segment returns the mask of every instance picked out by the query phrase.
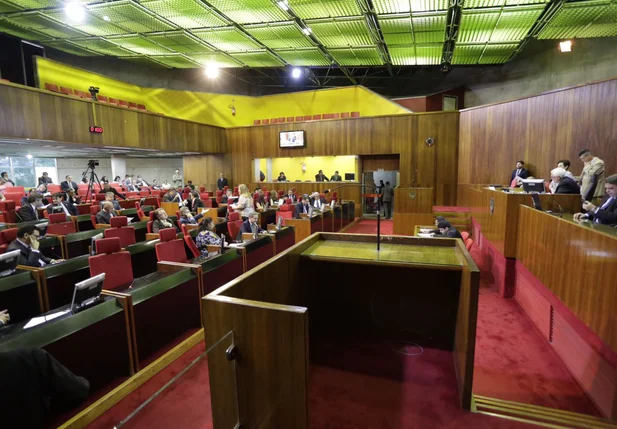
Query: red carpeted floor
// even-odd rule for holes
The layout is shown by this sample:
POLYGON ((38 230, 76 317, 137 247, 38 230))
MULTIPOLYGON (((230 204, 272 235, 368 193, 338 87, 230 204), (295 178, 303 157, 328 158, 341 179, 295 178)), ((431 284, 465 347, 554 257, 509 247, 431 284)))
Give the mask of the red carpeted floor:
MULTIPOLYGON (((362 219, 357 221, 357 223, 347 228, 343 233, 368 234, 376 234, 377 230, 377 220, 367 219, 362 219)), ((393 220, 381 220, 381 235, 393 235, 393 220)))

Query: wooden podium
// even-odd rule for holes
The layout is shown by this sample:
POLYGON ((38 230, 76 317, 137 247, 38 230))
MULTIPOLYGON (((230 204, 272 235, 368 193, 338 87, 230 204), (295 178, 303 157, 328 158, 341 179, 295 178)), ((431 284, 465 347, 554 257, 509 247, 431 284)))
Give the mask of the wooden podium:
POLYGON ((433 216, 433 188, 403 187, 395 187, 394 206, 394 218, 393 233, 396 235, 414 235, 414 230, 416 225, 430 225, 434 223, 433 216))

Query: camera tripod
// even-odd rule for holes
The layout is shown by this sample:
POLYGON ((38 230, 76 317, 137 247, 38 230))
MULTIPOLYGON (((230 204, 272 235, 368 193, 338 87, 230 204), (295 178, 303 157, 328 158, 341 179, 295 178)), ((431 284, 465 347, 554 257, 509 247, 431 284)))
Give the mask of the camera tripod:
POLYGON ((82 179, 89 176, 88 182, 88 186, 86 196, 86 201, 89 197, 92 201, 95 199, 94 196, 95 182, 101 189, 101 184, 99 179, 97 175, 94 170, 95 167, 89 164, 86 170, 82 174, 82 179))

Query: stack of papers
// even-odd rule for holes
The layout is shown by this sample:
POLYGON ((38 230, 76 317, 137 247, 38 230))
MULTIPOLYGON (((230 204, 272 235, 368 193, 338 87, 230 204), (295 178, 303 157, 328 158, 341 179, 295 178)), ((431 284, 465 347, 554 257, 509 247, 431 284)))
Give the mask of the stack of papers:
POLYGON ((32 318, 24 327, 24 329, 28 329, 30 328, 54 319, 70 312, 70 310, 64 310, 66 311, 62 311, 43 316, 32 318))

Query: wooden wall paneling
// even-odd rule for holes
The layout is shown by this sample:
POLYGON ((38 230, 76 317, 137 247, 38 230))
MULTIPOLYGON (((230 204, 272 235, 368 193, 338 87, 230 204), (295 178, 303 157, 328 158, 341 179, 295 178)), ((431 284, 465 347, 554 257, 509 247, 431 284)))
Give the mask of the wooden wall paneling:
POLYGON ((377 171, 381 169, 388 171, 398 171, 400 167, 399 156, 398 154, 394 155, 365 155, 361 156, 362 172, 373 171, 377 171))
POLYGON ((414 235, 414 230, 416 225, 431 225, 434 223, 433 216, 433 188, 423 188, 399 187, 395 188, 394 205, 394 216, 393 233, 399 235, 414 235), (414 198, 410 196, 413 192, 414 198))
POLYGON ((584 165, 578 160, 578 152, 584 148, 589 148, 605 161, 606 175, 617 173, 617 157, 613 156, 617 138, 617 129, 614 125, 614 119, 617 115, 617 79, 605 81, 551 92, 513 101, 464 110, 460 114, 459 183, 507 183, 518 159, 523 159, 529 167, 532 176, 548 179, 551 171, 560 159, 569 159, 572 164, 571 171, 578 176, 584 165))
POLYGON ((191 180, 195 186, 205 186, 207 190, 213 192, 217 190, 217 182, 220 173, 223 173, 228 180, 230 187, 236 185, 231 182, 231 160, 229 154, 208 154, 206 155, 198 155, 186 156, 183 158, 184 162, 184 177, 186 181, 191 180))

